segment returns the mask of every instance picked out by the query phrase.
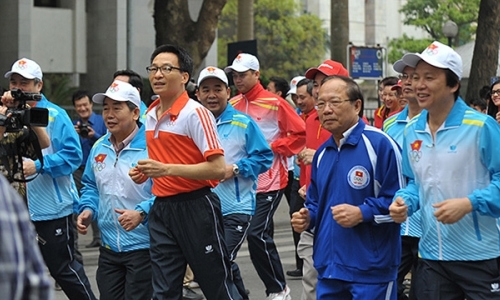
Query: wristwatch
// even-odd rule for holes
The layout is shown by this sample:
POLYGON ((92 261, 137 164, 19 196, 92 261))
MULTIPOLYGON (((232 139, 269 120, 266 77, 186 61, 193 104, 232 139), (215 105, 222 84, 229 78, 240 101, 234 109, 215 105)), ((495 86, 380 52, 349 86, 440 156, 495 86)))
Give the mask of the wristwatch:
POLYGON ((239 175, 240 171, 238 166, 236 165, 238 164, 233 164, 233 174, 235 175, 239 175))
POLYGON ((140 211, 140 215, 143 221, 145 219, 147 215, 145 211, 140 211))

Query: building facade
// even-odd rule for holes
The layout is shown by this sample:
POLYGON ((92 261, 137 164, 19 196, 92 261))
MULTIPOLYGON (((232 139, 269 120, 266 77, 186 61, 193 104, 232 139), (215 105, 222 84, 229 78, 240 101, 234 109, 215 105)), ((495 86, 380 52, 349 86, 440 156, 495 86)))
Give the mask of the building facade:
MULTIPOLYGON (((0 71, 8 71, 15 60, 22 57, 28 57, 38 62, 45 73, 63 73, 71 76, 73 85, 86 88, 92 92, 103 90, 109 85, 113 73, 120 69, 132 69, 143 76, 147 76, 145 69, 149 62, 151 53, 155 47, 155 33, 153 19, 154 0, 0 0, 0 50, 0 71)), ((406 34, 418 38, 424 37, 425 33, 411 26, 402 25, 403 17, 398 11, 407 0, 349 0, 350 39, 353 44, 358 46, 387 45, 389 40, 406 34)), ((330 0, 300 0, 305 11, 319 16, 324 22, 326 30, 330 31, 330 0)), ((202 0, 188 0, 192 19, 196 19, 202 4, 202 0)), ((217 49, 215 41, 207 57, 205 65, 217 65, 217 49)), ((0 85, 5 87, 7 83, 4 78, 0 85)))

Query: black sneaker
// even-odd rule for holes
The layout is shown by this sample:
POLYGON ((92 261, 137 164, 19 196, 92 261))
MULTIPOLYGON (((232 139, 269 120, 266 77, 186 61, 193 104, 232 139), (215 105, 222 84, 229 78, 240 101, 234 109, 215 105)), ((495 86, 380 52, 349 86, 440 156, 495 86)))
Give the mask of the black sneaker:
POLYGON ((291 277, 302 277, 303 275, 302 269, 294 269, 296 270, 291 270, 286 272, 287 275, 291 277))

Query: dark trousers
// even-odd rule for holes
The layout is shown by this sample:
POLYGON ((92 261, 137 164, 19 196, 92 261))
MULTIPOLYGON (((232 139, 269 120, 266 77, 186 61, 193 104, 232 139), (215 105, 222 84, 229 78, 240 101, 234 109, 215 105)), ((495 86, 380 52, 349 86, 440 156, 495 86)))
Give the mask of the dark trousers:
POLYGON ((418 248, 419 238, 415 237, 407 236, 402 236, 401 239, 402 247, 401 258, 401 262, 398 269, 397 286, 398 300, 406 300, 408 299, 413 300, 417 299, 416 294, 417 285, 416 284, 419 278, 417 265, 419 260, 418 255, 418 248), (405 287, 403 283, 406 275, 411 271, 412 276, 409 297, 404 294, 405 287))
POLYGON ((263 193, 257 193, 256 198, 256 211, 251 221, 247 240, 248 242, 248 248, 252 262, 260 278, 266 287, 266 294, 282 292, 285 289, 286 283, 282 266, 276 246, 271 235, 272 227, 272 220, 275 212, 279 204, 283 194, 282 190, 263 193))
POLYGON ((42 255, 51 275, 60 286, 68 298, 72 300, 81 300, 96 299, 93 293, 88 279, 84 271, 83 265, 78 262, 74 259, 74 249, 73 230, 74 226, 71 214, 65 217, 58 219, 46 221, 39 221, 33 222, 40 240, 39 245, 42 255))
POLYGON ((461 300, 465 299, 473 300, 500 299, 500 285, 499 258, 481 261, 435 261, 422 259, 419 263, 419 269, 418 273, 420 277, 418 285, 419 289, 417 295, 418 299, 461 300))
POLYGON ((96 279, 98 286, 101 299, 118 300, 149 300, 152 296, 152 282, 151 263, 149 249, 131 251, 129 252, 114 252, 101 246, 98 264, 98 268, 96 274, 96 279))
MULTIPOLYGON (((300 184, 299 180, 293 179, 292 184, 291 198, 290 205, 289 214, 291 219, 293 213, 298 211, 304 207, 305 200, 299 195, 298 191, 300 188, 300 184)), ((303 266, 303 260, 298 256, 297 251, 297 247, 300 240, 300 233, 295 232, 292 226, 292 234, 295 248, 295 252, 296 268, 302 270, 303 266)))
POLYGON ((191 192, 168 197, 157 197, 149 213, 150 249, 152 265, 153 287, 153 299, 172 300, 181 300, 183 280, 186 269, 186 264, 189 264, 207 300, 218 300, 241 299, 232 279, 231 264, 225 242, 223 224, 219 198, 209 188, 205 188, 191 192))
POLYGON ((223 217, 224 225, 225 239, 231 263, 233 278, 234 283, 239 293, 243 299, 249 299, 243 282, 239 268, 235 260, 238 252, 247 236, 250 223, 252 216, 244 214, 230 214, 223 217))

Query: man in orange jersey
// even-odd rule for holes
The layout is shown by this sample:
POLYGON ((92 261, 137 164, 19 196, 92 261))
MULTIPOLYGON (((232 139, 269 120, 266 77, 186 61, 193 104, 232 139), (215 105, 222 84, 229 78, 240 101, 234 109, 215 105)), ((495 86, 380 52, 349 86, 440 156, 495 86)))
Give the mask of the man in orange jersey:
POLYGON ((193 60, 183 48, 172 45, 162 45, 155 50, 151 57, 151 65, 147 68, 153 92, 159 96, 149 107, 146 117, 146 140, 150 159, 139 160, 137 166, 131 169, 130 175, 135 182, 140 182, 149 177, 153 179, 152 191, 156 198, 148 216, 150 238, 153 279, 153 299, 172 300, 181 299, 183 280, 187 264, 189 264, 206 298, 210 300, 242 299, 232 280, 231 265, 225 244, 221 208, 219 198, 210 190, 225 176, 226 166, 221 145, 218 137, 214 118, 211 112, 196 101, 189 98, 185 88, 190 79, 193 67, 193 60))
POLYGON ((290 290, 286 284, 285 278, 278 252, 271 234, 273 227, 272 219, 280 201, 288 181, 287 162, 286 158, 295 155, 305 147, 305 125, 303 121, 285 100, 264 89, 259 80, 260 68, 258 59, 251 54, 241 53, 225 71, 231 73, 235 86, 241 94, 234 97, 230 101, 234 108, 251 116, 260 128, 274 153, 274 158, 272 166, 267 172, 260 174, 258 180, 256 210, 250 225, 247 241, 251 259, 258 274, 266 287, 267 300, 290 300, 290 290))

